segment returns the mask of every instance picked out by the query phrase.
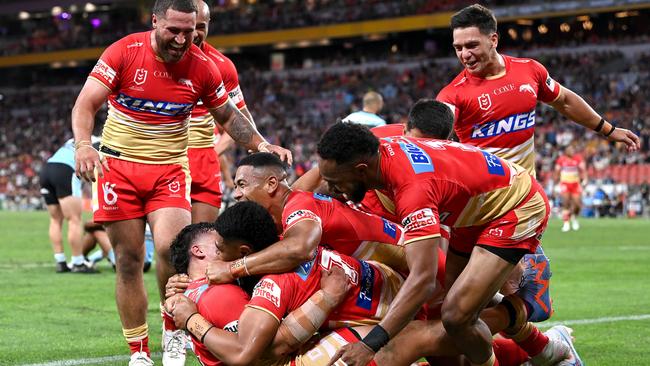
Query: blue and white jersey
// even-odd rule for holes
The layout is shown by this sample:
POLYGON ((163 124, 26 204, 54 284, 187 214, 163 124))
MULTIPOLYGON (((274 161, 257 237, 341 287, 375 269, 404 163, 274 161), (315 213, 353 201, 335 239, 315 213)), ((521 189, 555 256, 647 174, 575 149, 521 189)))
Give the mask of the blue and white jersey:
POLYGON ((363 125, 369 128, 386 125, 386 121, 377 115, 375 114, 363 111, 359 111, 350 114, 342 120, 342 122, 349 123, 354 123, 363 125))
POLYGON ((60 163, 65 164, 69 166, 73 169, 75 168, 75 157, 74 140, 69 138, 64 144, 64 145, 55 152, 54 155, 47 160, 48 163, 60 163))

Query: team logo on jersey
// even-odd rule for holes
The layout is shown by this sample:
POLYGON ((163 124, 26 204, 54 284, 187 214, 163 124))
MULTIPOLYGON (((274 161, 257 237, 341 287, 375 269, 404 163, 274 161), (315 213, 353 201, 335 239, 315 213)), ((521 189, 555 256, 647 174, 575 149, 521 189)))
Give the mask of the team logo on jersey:
POLYGON ((140 68, 136 70, 134 77, 134 82, 138 85, 143 85, 146 80, 146 79, 148 72, 146 69, 140 68))
POLYGON ((141 47, 143 46, 143 42, 139 42, 137 41, 133 43, 132 43, 128 45, 127 44, 127 49, 137 47, 141 47))
POLYGON ((429 156, 422 148, 406 139, 399 139, 401 140, 396 140, 403 151, 409 160, 413 169, 416 174, 425 173, 434 171, 434 167, 429 156))
POLYGON ((113 84, 114 79, 116 75, 116 71, 103 61, 104 60, 99 59, 93 69, 91 73, 96 74, 102 77, 106 81, 110 84, 113 84))
POLYGON ((503 134, 524 130, 533 127, 535 123, 535 112, 533 109, 532 111, 511 115, 502 119, 488 122, 480 125, 475 125, 471 137, 473 139, 477 139, 491 137, 503 134))
POLYGON ((304 220, 312 220, 317 221, 320 225, 321 221, 320 217, 311 211, 303 209, 292 212, 292 213, 287 216, 287 218, 285 222, 285 226, 288 227, 292 226, 294 224, 304 220))
POLYGON ((265 299, 272 303, 275 307, 280 308, 281 302, 281 290, 274 280, 268 278, 264 278, 255 286, 251 300, 256 297, 260 297, 265 299))
POLYGON ((499 158, 492 154, 485 151, 481 151, 484 156, 485 159, 487 164, 489 174, 496 175, 505 176, 505 172, 504 168, 499 159, 499 158))
POLYGON ((185 86, 189 87, 192 91, 194 93, 196 93, 195 89, 193 88, 193 84, 191 80, 182 78, 178 80, 178 83, 185 86))
POLYGON ((424 208, 411 213, 402 221, 402 225, 406 231, 411 231, 419 229, 425 227, 437 225, 437 221, 432 209, 428 208, 424 208))
POLYGON ((168 184, 169 191, 172 193, 177 193, 180 189, 180 182, 179 182, 175 180, 168 184))
POLYGON ((477 98, 480 109, 485 110, 487 110, 486 111, 490 109, 492 105, 491 99, 489 94, 485 93, 483 94, 482 94, 477 98))
POLYGON ((104 203, 107 205, 111 206, 116 204, 118 197, 117 193, 114 192, 114 187, 115 189, 116 184, 111 184, 110 182, 106 182, 102 184, 104 203))
POLYGON ((536 93, 532 86, 530 84, 526 83, 527 84, 522 84, 519 88, 519 92, 530 92, 533 96, 537 97, 536 93))
POLYGON ((224 330, 233 333, 237 333, 238 331, 238 320, 235 320, 230 322, 223 327, 224 330))

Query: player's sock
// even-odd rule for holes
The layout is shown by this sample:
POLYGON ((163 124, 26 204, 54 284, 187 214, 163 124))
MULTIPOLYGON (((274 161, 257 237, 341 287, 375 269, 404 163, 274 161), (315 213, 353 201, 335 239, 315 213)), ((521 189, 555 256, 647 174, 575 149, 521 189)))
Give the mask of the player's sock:
POLYGON ((532 357, 540 353, 549 342, 549 338, 541 332, 532 323, 528 322, 515 334, 508 335, 508 337, 518 344, 530 357, 532 357))
POLYGON ((111 249, 108 254, 107 257, 111 264, 115 265, 115 255, 113 250, 111 249))
POLYGON ((96 250, 88 256, 88 260, 93 263, 96 263, 100 261, 104 258, 102 250, 96 250))
POLYGON ((71 262, 73 266, 76 265, 80 265, 84 264, 84 261, 85 259, 83 255, 78 255, 80 256, 72 256, 71 258, 71 262))
POLYGON ((66 262, 66 258, 64 253, 55 253, 54 256, 54 258, 57 263, 66 262))
POLYGON ((562 218, 563 222, 567 222, 568 223, 570 219, 570 214, 569 210, 563 209, 562 212, 562 218))
POLYGON ((123 329, 123 334, 129 346, 131 354, 138 352, 145 352, 150 358, 150 351, 148 345, 148 326, 146 323, 138 327, 130 329, 123 329))
POLYGON ((494 351, 493 351, 489 359, 485 362, 480 364, 476 364, 472 363, 473 366, 499 366, 500 364, 495 355, 494 351))
POLYGON ((163 330, 168 331, 173 331, 177 330, 172 315, 166 311, 163 304, 160 304, 161 318, 162 316, 163 322, 163 330))
POLYGON ((495 356, 498 361, 500 366, 518 366, 524 363, 529 359, 529 355, 518 345, 514 341, 510 339, 504 339, 498 338, 494 339, 493 346, 495 356))

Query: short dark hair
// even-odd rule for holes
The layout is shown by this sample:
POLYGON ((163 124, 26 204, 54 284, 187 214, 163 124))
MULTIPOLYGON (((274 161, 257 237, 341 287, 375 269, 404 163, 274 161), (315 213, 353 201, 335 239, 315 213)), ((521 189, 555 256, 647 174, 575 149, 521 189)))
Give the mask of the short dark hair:
POLYGON ((455 13, 451 18, 451 29, 453 30, 459 28, 477 27, 482 34, 489 35, 497 32, 497 21, 493 12, 489 9, 479 4, 473 4, 475 5, 468 6, 455 13))
POLYGON ((377 137, 366 127, 362 125, 351 123, 344 123, 340 122, 331 126, 324 134, 321 138, 317 147, 317 151, 322 159, 331 160, 335 160, 337 164, 343 164, 355 161, 361 158, 374 156, 378 153, 379 141, 377 137))
POLYGON ((181 230, 173 240, 170 247, 170 252, 171 262, 178 273, 187 273, 190 257, 189 251, 191 246, 199 235, 216 230, 212 223, 203 222, 203 223, 190 224, 181 230))
POLYGON ((196 5, 193 0, 156 0, 156 1, 153 7, 153 13, 158 17, 165 17, 167 10, 170 9, 185 13, 195 13, 199 11, 196 5))
POLYGON ((274 221, 269 212, 257 203, 250 201, 244 201, 236 204, 225 210, 217 219, 214 225, 219 235, 229 241, 240 241, 250 246, 255 252, 263 249, 278 241, 278 232, 274 221))
POLYGON ((452 129, 454 117, 449 107, 442 102, 431 99, 420 99, 410 109, 406 126, 408 131, 414 128, 418 129, 428 137, 439 139, 448 139, 452 129))
POLYGON ((264 167, 276 167, 281 169, 286 172, 288 166, 276 155, 271 153, 263 152, 259 152, 247 156, 240 160, 238 167, 243 166, 251 166, 255 168, 264 167))

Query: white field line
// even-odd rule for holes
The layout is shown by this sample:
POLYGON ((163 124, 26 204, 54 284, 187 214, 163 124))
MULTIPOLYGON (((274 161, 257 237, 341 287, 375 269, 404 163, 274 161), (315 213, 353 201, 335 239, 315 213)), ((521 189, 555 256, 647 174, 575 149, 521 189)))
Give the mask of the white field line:
MULTIPOLYGON (((634 321, 650 319, 650 314, 641 314, 639 315, 635 315, 612 317, 606 317, 586 319, 569 320, 563 321, 546 322, 537 324, 538 327, 545 328, 549 328, 556 325, 584 325, 601 323, 627 321, 634 321)), ((129 356, 125 355, 120 355, 118 356, 108 356, 104 357, 64 360, 41 363, 33 364, 25 364, 20 366, 65 366, 86 365, 129 360, 129 356)), ((161 357, 160 353, 156 354, 152 354, 152 357, 161 357)))

